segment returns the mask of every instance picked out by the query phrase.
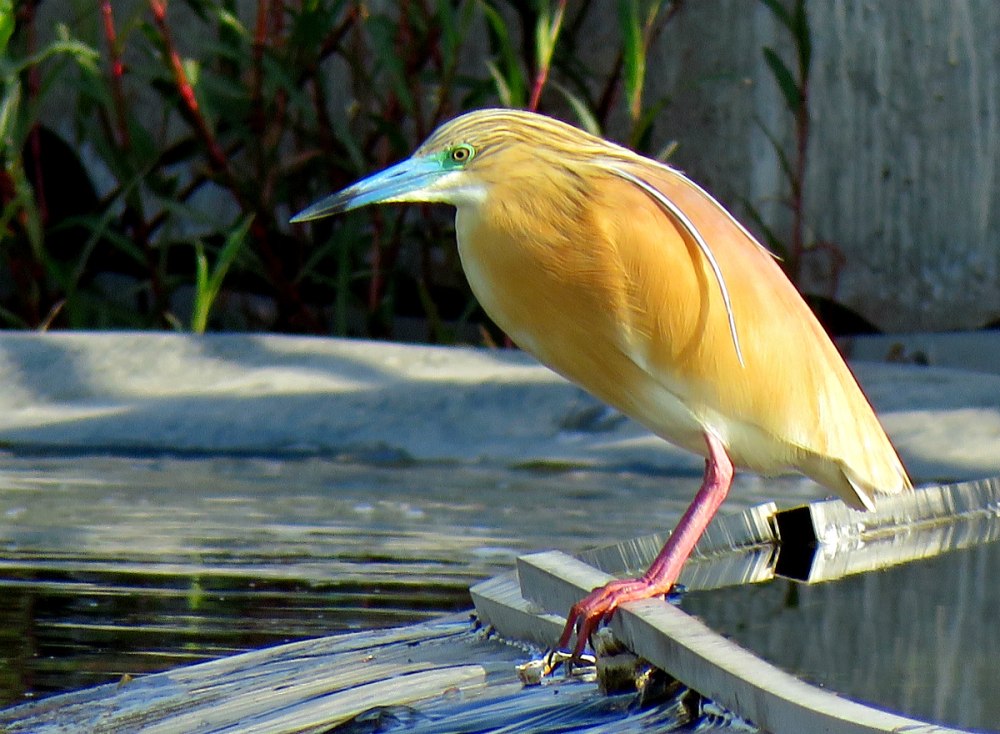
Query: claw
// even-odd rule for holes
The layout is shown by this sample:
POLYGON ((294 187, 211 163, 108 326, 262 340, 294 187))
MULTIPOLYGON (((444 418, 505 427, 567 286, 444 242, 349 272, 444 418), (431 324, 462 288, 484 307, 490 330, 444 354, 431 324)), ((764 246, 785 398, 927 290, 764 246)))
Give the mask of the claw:
POLYGON ((569 668, 573 658, 572 654, 562 649, 552 649, 547 652, 543 658, 543 665, 542 674, 543 676, 552 674, 566 662, 569 668))
POLYGON ((518 676, 526 686, 542 685, 545 679, 565 664, 566 677, 586 675, 588 670, 593 670, 596 666, 596 658, 592 655, 575 656, 566 650, 550 649, 539 659, 534 659, 517 667, 518 676), (575 666, 580 666, 579 672, 575 666))

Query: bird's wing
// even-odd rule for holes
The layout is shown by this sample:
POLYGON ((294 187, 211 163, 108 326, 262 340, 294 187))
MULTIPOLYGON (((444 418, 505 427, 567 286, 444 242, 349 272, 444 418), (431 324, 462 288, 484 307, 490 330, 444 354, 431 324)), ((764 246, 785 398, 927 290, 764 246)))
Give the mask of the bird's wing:
POLYGON ((615 162, 616 168, 595 191, 595 209, 617 212, 605 219, 606 237, 616 244, 629 289, 629 345, 637 361, 726 439, 736 461, 762 471, 793 467, 831 487, 853 504, 869 505, 871 493, 900 491, 910 486, 904 469, 862 391, 827 334, 771 256, 718 202, 679 172, 643 159, 615 162))
POLYGON ((744 362, 735 323, 731 301, 725 279, 710 246, 682 209, 656 187, 640 175, 633 173, 625 167, 612 165, 611 170, 617 175, 638 187, 651 198, 696 243, 702 256, 711 269, 719 288, 725 309, 735 352, 742 367, 744 362))

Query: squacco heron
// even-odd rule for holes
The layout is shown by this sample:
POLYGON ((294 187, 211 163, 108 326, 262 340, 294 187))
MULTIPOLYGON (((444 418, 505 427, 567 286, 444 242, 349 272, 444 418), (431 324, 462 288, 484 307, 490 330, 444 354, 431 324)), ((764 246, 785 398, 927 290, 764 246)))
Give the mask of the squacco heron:
POLYGON ((676 170, 551 118, 523 111, 483 110, 465 114, 439 127, 411 157, 307 208, 291 221, 302 222, 379 202, 440 202, 455 206, 458 250, 472 290, 488 314, 523 350, 671 443, 706 457, 703 485, 649 569, 640 578, 616 581, 591 593, 571 608, 559 645, 567 648, 575 631, 577 656, 596 627, 624 602, 666 594, 678 578, 682 566, 730 489, 735 465, 766 475, 798 471, 833 491, 854 508, 873 508, 876 496, 911 490, 907 474, 868 401, 834 345, 771 255, 707 192, 676 170))

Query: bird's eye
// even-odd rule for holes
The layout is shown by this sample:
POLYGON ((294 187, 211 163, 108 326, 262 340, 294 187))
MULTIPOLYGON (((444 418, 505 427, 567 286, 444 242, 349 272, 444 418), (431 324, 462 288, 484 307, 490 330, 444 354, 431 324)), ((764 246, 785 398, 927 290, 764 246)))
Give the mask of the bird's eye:
POLYGON ((474 149, 469 144, 462 144, 451 149, 450 154, 450 158, 453 163, 459 164, 463 164, 469 161, 474 156, 474 149))

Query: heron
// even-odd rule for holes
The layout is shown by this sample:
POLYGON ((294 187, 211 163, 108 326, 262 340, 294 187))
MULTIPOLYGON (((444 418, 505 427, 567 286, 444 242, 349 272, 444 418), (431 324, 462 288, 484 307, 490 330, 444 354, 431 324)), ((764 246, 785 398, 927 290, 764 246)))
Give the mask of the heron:
POLYGON ((472 291, 488 315, 519 346, 548 367, 673 444, 706 458, 703 484, 647 571, 638 578, 616 580, 593 591, 570 608, 558 646, 567 649, 576 633, 572 656, 579 657, 593 631, 625 602, 666 595, 678 579, 683 564, 729 492, 736 466, 764 476, 797 472, 816 481, 855 508, 873 510, 876 498, 913 489, 903 464, 846 362, 771 253, 702 187, 676 169, 548 116, 509 109, 484 109, 462 114, 439 127, 410 157, 312 205, 290 220, 303 222, 373 204, 393 202, 445 203, 456 208, 455 228, 460 259, 472 291))

